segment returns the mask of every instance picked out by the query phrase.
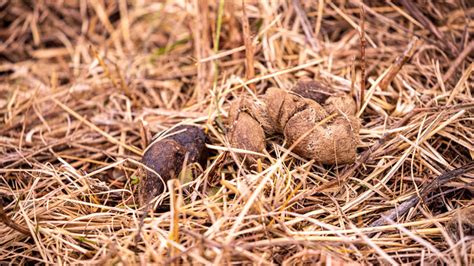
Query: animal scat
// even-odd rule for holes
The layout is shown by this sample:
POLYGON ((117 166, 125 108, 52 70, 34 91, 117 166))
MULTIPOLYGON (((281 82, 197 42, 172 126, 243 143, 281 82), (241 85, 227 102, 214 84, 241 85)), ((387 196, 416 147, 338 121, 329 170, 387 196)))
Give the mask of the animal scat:
POLYGON ((153 171, 145 169, 145 175, 140 183, 139 192, 139 201, 140 205, 145 205, 154 197, 164 192, 167 181, 178 176, 181 171, 186 160, 187 164, 197 163, 204 165, 207 160, 208 152, 205 144, 207 139, 206 135, 202 129, 196 126, 188 125, 182 125, 176 127, 169 132, 168 136, 150 145, 147 149, 142 158, 142 163, 153 171))
MULTIPOLYGON (((240 149, 252 151, 261 153, 265 147, 265 135, 264 130, 259 122, 247 112, 243 110, 239 112, 235 113, 234 121, 229 132, 229 141, 232 147, 240 149)), ((250 163, 251 162, 258 157, 254 155, 247 155, 246 157, 250 159, 250 163)), ((239 157, 244 158, 246 155, 239 155, 239 157)))
POLYGON ((355 117, 356 109, 355 101, 349 95, 336 92, 315 81, 304 80, 297 83, 291 92, 276 88, 269 88, 257 103, 253 99, 241 98, 232 104, 230 114, 230 143, 232 147, 260 152, 265 148, 265 135, 280 134, 284 135, 288 145, 294 146, 294 152, 302 157, 320 162, 324 164, 344 164, 354 162, 357 154, 356 150, 359 139, 360 120, 355 117), (327 121, 321 121, 331 115, 336 115, 327 121))
POLYGON ((308 78, 304 78, 299 80, 291 90, 292 92, 297 94, 305 98, 310 99, 320 104, 324 104, 329 97, 333 95, 332 90, 329 86, 326 86, 321 83, 308 78))

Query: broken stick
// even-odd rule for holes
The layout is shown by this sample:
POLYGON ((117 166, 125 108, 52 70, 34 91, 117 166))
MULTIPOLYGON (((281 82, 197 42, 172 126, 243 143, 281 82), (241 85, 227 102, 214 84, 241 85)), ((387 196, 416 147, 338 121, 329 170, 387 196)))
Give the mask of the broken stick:
POLYGON ((421 189, 420 197, 416 194, 412 196, 407 200, 392 210, 385 213, 387 214, 382 214, 380 218, 373 222, 369 227, 376 227, 386 225, 389 220, 395 221, 397 217, 404 215, 410 209, 416 205, 420 200, 425 198, 430 192, 448 182, 454 178, 474 170, 474 162, 471 162, 463 166, 450 171, 444 173, 435 178, 421 189))

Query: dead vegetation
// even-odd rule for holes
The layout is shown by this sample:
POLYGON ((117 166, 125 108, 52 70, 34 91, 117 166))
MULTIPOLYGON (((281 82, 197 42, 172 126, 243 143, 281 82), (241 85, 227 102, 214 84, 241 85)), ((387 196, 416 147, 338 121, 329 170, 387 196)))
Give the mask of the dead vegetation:
MULTIPOLYGON (((243 10, 241 1, 85 1, 8 1, 0 1, 0 215, 0 261, 13 263, 98 264, 180 263, 223 264, 229 263, 290 264, 301 262, 418 263, 473 264, 472 208, 474 143, 473 58, 474 8, 469 1, 245 1, 243 10), (296 133, 284 132, 293 117, 280 115, 275 124, 265 125, 251 140, 260 139, 244 150, 233 148, 227 136, 226 120, 231 116, 230 103, 245 98, 253 101, 273 91, 287 95, 298 80, 314 79, 334 93, 355 98, 355 117, 361 121, 356 161, 349 164, 324 165, 297 151, 287 137, 304 133, 299 122, 293 121, 296 133), (137 189, 145 184, 141 158, 153 135, 182 124, 200 126, 209 137, 207 147, 210 155, 203 166, 182 164, 186 169, 166 183, 166 191, 153 199, 152 203, 166 208, 148 212, 142 224, 145 209, 138 206, 137 189), (260 158, 249 168, 240 159, 243 154, 260 158), (270 129, 280 134, 263 134, 270 129)), ((248 112, 239 112, 247 127, 258 127, 262 123, 248 112)), ((305 89, 293 93, 316 100, 327 95, 304 96, 305 89)))

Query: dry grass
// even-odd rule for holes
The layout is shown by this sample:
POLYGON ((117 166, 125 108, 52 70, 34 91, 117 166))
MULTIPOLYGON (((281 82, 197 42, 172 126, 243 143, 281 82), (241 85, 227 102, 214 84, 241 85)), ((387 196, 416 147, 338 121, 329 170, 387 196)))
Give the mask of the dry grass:
POLYGON ((473 174, 471 168, 426 192, 424 185, 444 172, 466 165, 474 159, 473 62, 474 7, 466 1, 400 2, 370 1, 366 5, 356 1, 246 1, 244 17, 240 1, 169 1, 165 4, 152 1, 51 1, 8 1, 0 1, 0 155, 0 195, 2 202, 0 232, 0 261, 16 263, 27 262, 77 264, 200 263, 204 264, 249 263, 260 264, 310 262, 396 263, 421 262, 471 265, 474 261, 473 229, 459 233, 460 212, 473 204, 473 174), (346 166, 321 166, 291 153, 280 137, 269 137, 265 157, 257 168, 251 169, 235 163, 226 138, 223 126, 230 100, 254 91, 259 95, 272 85, 287 90, 302 76, 314 77, 353 94, 361 107, 359 115, 363 122, 358 163, 346 166), (137 209, 135 192, 140 176, 140 157, 151 136, 179 123, 193 123, 205 126, 212 140, 212 154, 205 169, 194 168, 192 174, 168 183, 172 191, 161 198, 171 203, 171 210, 148 214, 143 226, 141 240, 137 240, 141 211, 137 209), (417 199, 413 207, 395 215, 396 219, 374 223, 387 211, 392 211, 413 196, 417 199), (360 60, 360 35, 365 38, 365 63, 360 60), (360 34, 361 6, 365 10, 364 34, 360 34))

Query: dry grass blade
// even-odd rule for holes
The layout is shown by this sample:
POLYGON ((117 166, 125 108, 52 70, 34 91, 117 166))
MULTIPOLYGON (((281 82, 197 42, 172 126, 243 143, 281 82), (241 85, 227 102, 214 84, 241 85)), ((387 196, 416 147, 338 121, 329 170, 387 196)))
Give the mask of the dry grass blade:
POLYGON ((389 71, 384 77, 380 83, 379 87, 383 90, 385 90, 405 64, 409 61, 414 54, 420 44, 418 38, 416 38, 416 37, 412 39, 408 45, 407 49, 404 51, 403 55, 398 57, 394 63, 390 68, 389 71))
MULTIPOLYGON (((246 80, 250 80, 254 78, 255 77, 254 60, 254 48, 251 36, 249 23, 248 20, 245 4, 245 0, 242 0, 242 9, 243 15, 242 19, 243 37, 245 45, 245 52, 246 58, 245 62, 246 80)), ((255 94, 256 90, 255 84, 251 83, 253 84, 249 84, 249 86, 255 94)))
POLYGON ((31 234, 31 232, 26 228, 16 223, 9 218, 5 212, 2 200, 0 198, 0 221, 7 226, 25 235, 30 236, 31 234))
POLYGON ((305 11, 304 10, 299 0, 292 0, 293 7, 294 7, 298 16, 301 21, 301 24, 307 40, 311 46, 311 48, 315 51, 319 51, 317 42, 313 34, 313 31, 305 11))
POLYGON ((438 40, 438 42, 442 47, 446 46, 450 49, 448 51, 454 55, 457 54, 457 49, 453 42, 451 40, 447 39, 443 32, 438 29, 419 9, 416 4, 411 1, 405 0, 399 0, 402 4, 423 26, 427 28, 435 35, 438 40))
POLYGON ((365 100, 366 77, 366 70, 367 66, 366 57, 366 48, 365 27, 365 12, 363 7, 361 7, 360 10, 360 28, 359 32, 360 44, 360 60, 359 58, 361 71, 360 84, 360 106, 362 106, 365 100))

